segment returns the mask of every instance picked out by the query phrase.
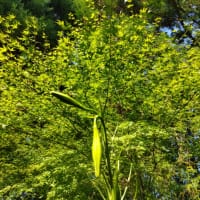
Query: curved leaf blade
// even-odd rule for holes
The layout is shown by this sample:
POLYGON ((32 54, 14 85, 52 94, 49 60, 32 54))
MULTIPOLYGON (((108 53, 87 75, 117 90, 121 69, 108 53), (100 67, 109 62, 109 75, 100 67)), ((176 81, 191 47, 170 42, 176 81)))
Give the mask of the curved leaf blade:
POLYGON ((91 113, 96 113, 96 111, 92 109, 88 108, 81 103, 70 96, 66 94, 64 94, 60 92, 52 91, 51 94, 63 102, 67 104, 78 108, 83 110, 93 112, 91 113))

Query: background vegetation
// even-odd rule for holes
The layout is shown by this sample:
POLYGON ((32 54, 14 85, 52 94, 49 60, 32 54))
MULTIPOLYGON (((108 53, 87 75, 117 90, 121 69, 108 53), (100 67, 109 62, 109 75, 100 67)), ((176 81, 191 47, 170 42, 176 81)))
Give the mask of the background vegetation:
MULTIPOLYGON (((199 1, 150 1, 86 1, 48 0, 38 1, 0 0, 0 98, 0 149, 1 153, 0 168, 0 199, 7 199, 102 199, 96 188, 96 182, 103 184, 100 177, 96 178, 93 167, 91 151, 92 141, 92 115, 71 106, 65 105, 51 95, 50 90, 59 91, 67 94, 89 107, 101 112, 105 120, 111 156, 111 166, 114 171, 118 160, 120 164, 118 181, 121 194, 127 187, 126 199, 165 199, 198 200, 200 191, 200 144, 200 92, 199 65, 200 61, 199 32, 199 1), (129 177, 130 166, 133 171, 129 177), (163 30, 167 31, 166 35, 163 30)), ((105 169, 106 165, 103 159, 100 168, 105 169)), ((102 126, 98 125, 98 129, 102 131, 102 126)))

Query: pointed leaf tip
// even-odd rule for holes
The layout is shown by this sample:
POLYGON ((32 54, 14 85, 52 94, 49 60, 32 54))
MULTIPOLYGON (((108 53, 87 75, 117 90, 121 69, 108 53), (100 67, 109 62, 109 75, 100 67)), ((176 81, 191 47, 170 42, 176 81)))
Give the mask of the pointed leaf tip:
POLYGON ((70 96, 66 94, 60 92, 52 91, 51 90, 50 94, 61 100, 63 102, 69 105, 82 109, 86 111, 90 111, 91 112, 96 113, 96 111, 92 109, 88 108, 81 103, 70 96))

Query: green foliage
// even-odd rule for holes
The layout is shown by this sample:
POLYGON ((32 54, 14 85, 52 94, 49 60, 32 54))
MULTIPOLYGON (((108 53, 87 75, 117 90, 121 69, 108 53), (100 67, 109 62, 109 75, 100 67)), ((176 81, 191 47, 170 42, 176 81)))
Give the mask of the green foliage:
MULTIPOLYGON (((154 199, 156 195, 169 199, 178 199, 185 195, 195 199, 198 195, 198 188, 197 184, 193 184, 193 191, 188 189, 186 182, 190 180, 199 180, 198 176, 197 161, 189 161, 193 157, 198 157, 199 155, 193 152, 187 153, 190 144, 182 141, 188 141, 186 130, 191 128, 193 133, 192 140, 197 142, 194 135, 198 138, 199 130, 199 126, 197 122, 199 119, 199 97, 198 93, 199 89, 198 71, 197 62, 199 62, 199 53, 194 53, 198 48, 186 49, 176 45, 168 38, 163 34, 155 35, 155 28, 147 23, 145 10, 142 10, 140 14, 129 17, 122 14, 106 20, 105 14, 98 18, 92 17, 84 27, 84 35, 79 34, 80 30, 76 28, 72 34, 76 39, 74 48, 75 52, 71 57, 72 63, 68 69, 68 79, 66 83, 66 91, 76 92, 78 94, 83 94, 82 97, 88 104, 102 111, 103 115, 106 119, 109 135, 110 143, 114 137, 118 142, 121 138, 125 138, 118 146, 113 139, 112 147, 112 166, 116 161, 116 157, 122 154, 122 164, 124 173, 122 173, 121 188, 123 191, 123 176, 127 177, 127 163, 132 163, 134 172, 130 182, 128 195, 133 196, 137 199, 154 199), (129 130, 121 133, 117 131, 117 124, 121 121, 126 121, 130 121, 130 125, 129 130), (191 162, 195 165, 191 168, 195 171, 189 179, 180 176, 182 170, 187 177, 188 172, 187 167, 191 166, 191 162), (180 182, 176 182, 177 175, 181 179, 180 182), (182 155, 184 155, 184 160, 182 160, 182 155), (94 25, 95 21, 99 23, 94 25)), ((59 42, 59 46, 67 46, 69 42, 64 36, 59 42)))
POLYGON ((20 14, 20 10, 21 11, 23 12, 21 8, 23 7, 20 0, 1 0, 0 3, 0 15, 5 15, 9 13, 9 12, 13 13, 11 12, 15 12, 15 14, 20 14))
POLYGON ((92 12, 91 13, 92 9, 94 9, 94 5, 93 1, 89 0, 85 1, 86 0, 73 0, 72 4, 72 8, 77 18, 79 18, 79 19, 83 17, 89 16, 92 12))
POLYGON ((0 75, 0 91, 1 99, 0 103, 1 111, 0 119, 1 162, 1 179, 0 184, 1 192, 0 197, 16 199, 21 198, 24 194, 27 199, 35 198, 40 199, 67 199, 72 196, 76 199, 84 199, 92 193, 86 185, 90 185, 85 177, 88 177, 88 171, 89 166, 85 165, 88 159, 85 152, 89 152, 84 140, 80 140, 88 132, 87 128, 83 127, 85 134, 81 131, 84 120, 80 120, 79 125, 73 125, 73 117, 66 123, 65 115, 62 107, 57 106, 54 108, 49 96, 50 90, 57 90, 62 85, 62 80, 66 80, 66 71, 61 64, 59 70, 56 63, 50 64, 54 58, 54 54, 50 50, 45 35, 43 35, 44 42, 39 44, 36 39, 38 36, 38 21, 32 17, 27 20, 26 26, 22 31, 17 38, 13 36, 12 32, 17 32, 20 25, 12 15, 5 18, 1 17, 1 25, 2 29, 1 36, 1 53, 0 60, 1 64, 0 75), (61 113, 55 114, 59 109, 61 113), (63 74, 62 78, 59 74, 63 74), (77 190, 81 186, 82 189, 77 190), (69 161, 74 160, 74 162, 69 161))
POLYGON ((146 8, 148 9, 148 21, 152 23, 159 20, 159 25, 157 31, 161 31, 159 28, 170 28, 175 39, 179 43, 189 43, 195 46, 199 46, 199 24, 200 4, 198 0, 192 0, 188 1, 182 0, 177 1, 161 0, 159 2, 155 0, 130 0, 126 1, 120 0, 106 0, 102 1, 84 0, 31 0, 0 0, 0 15, 6 16, 8 14, 12 14, 16 16, 19 21, 23 24, 26 17, 31 16, 35 16, 45 24, 45 31, 52 45, 55 46, 57 41, 57 35, 59 28, 56 23, 57 20, 63 20, 69 23, 74 26, 74 20, 69 19, 68 16, 71 12, 75 15, 76 19, 81 19, 85 17, 89 17, 92 13, 100 16, 105 10, 108 15, 112 15, 112 13, 124 13, 128 15, 139 13, 141 9, 146 8))
POLYGON ((72 27, 66 22, 58 21, 63 30, 59 32, 58 46, 51 48, 39 20, 34 17, 27 17, 23 27, 13 15, 0 18, 1 33, 0 52, 0 105, 1 109, 0 120, 1 176, 0 185, 0 197, 7 199, 15 199, 19 198, 30 199, 101 199, 100 195, 108 196, 113 189, 125 199, 199 199, 199 144, 200 116, 199 109, 200 95, 199 65, 200 61, 199 47, 183 46, 175 44, 172 39, 162 33, 158 34, 156 30, 159 24, 149 24, 147 10, 143 9, 137 14, 129 16, 122 13, 109 15, 106 9, 97 15, 98 11, 94 9, 88 16, 84 16, 82 20, 74 21, 76 26, 72 27), (108 161, 104 151, 108 146, 112 181, 109 177, 109 173, 103 174, 96 179, 93 168, 91 151, 92 141, 92 116, 85 111, 72 106, 66 106, 50 95, 50 91, 59 91, 65 93, 70 99, 71 105, 75 100, 85 107, 97 110, 103 120, 98 127, 102 134, 106 129, 107 147, 103 145, 104 154, 101 163, 102 172, 107 171, 108 161), (112 187, 109 194, 106 188, 109 182, 112 187), (100 190, 102 194, 98 194, 96 188, 100 190))

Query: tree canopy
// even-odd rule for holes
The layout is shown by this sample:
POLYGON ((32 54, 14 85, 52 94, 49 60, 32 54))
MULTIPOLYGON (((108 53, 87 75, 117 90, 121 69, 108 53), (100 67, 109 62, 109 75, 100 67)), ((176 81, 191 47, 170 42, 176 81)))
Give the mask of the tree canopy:
POLYGON ((199 29, 200 23, 199 19, 200 13, 200 4, 198 0, 192 0, 188 1, 182 0, 163 0, 159 1, 153 0, 106 0, 102 1, 84 0, 28 0, 1 0, 0 13, 2 15, 6 15, 9 13, 13 13, 22 23, 27 16, 32 15, 36 17, 42 21, 45 25, 45 31, 51 43, 55 46, 57 39, 57 31, 59 31, 59 25, 58 27, 55 20, 63 20, 73 24, 73 23, 68 17, 68 13, 73 13, 76 18, 80 19, 91 14, 91 10, 87 6, 93 4, 99 13, 100 16, 103 9, 108 11, 106 12, 125 13, 129 16, 133 14, 139 13, 141 9, 146 8, 148 9, 148 21, 152 24, 155 20, 159 21, 158 31, 162 30, 162 28, 168 28, 174 37, 175 41, 179 43, 183 43, 187 42, 195 46, 199 46, 199 29))

